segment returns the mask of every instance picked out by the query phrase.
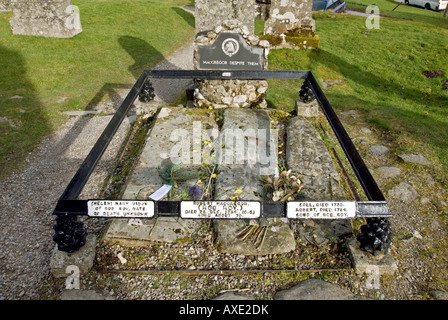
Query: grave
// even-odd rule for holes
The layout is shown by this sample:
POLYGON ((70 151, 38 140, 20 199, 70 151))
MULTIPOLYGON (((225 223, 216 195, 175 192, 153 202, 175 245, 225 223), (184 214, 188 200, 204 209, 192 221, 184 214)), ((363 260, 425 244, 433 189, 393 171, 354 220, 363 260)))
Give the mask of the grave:
MULTIPOLYGON (((78 250, 84 241, 76 238, 78 234, 86 235, 80 229, 82 224, 72 225, 67 213, 112 219, 102 239, 132 245, 146 245, 152 241, 190 241, 189 236, 201 226, 202 219, 213 220, 217 246, 222 252, 241 255, 264 255, 285 253, 294 250, 296 242, 292 228, 297 229, 302 240, 321 246, 331 239, 352 233, 351 219, 361 216, 369 219, 357 240, 361 243, 359 249, 365 251, 384 251, 390 243, 387 218, 391 215, 384 198, 332 108, 310 71, 266 71, 269 44, 251 33, 251 26, 247 26, 247 10, 254 10, 252 1, 232 1, 239 5, 228 12, 231 20, 211 19, 211 15, 224 6, 224 1, 196 1, 196 13, 207 12, 210 16, 206 18, 196 17, 198 31, 194 43, 194 70, 151 70, 143 72, 60 199, 54 213, 59 216, 60 225, 68 225, 66 229, 55 226, 57 238, 67 241, 70 252, 78 250), (151 79, 194 79, 193 101, 196 108, 163 106, 158 111, 134 170, 127 180, 122 200, 76 200, 93 167, 137 97, 154 99, 151 79), (278 137, 265 103, 267 79, 301 79, 305 81, 296 104, 297 112, 286 124, 286 163, 288 170, 278 170, 278 137), (367 195, 368 201, 346 201, 333 160, 318 133, 307 118, 321 115, 318 106, 322 109, 367 195), (285 193, 279 192, 280 181, 288 186, 285 193)), ((308 32, 313 24, 300 21, 300 34, 308 32)), ((296 9, 289 1, 282 1, 279 5, 289 4, 296 9)))
POLYGON ((11 0, 10 5, 13 9, 14 15, 10 20, 11 29, 14 35, 24 35, 63 38, 70 38, 83 31, 82 30, 79 10, 76 6, 72 6, 70 0, 38 1, 27 1, 11 0))
MULTIPOLYGON (((165 184, 169 183, 160 172, 174 167, 175 158, 180 157, 179 165, 187 177, 185 179, 176 181, 176 187, 172 187, 177 194, 196 184, 202 174, 203 167, 202 162, 209 155, 202 151, 201 144, 205 141, 209 142, 218 128, 213 117, 209 116, 209 110, 195 110, 179 107, 170 107, 166 106, 159 111, 156 117, 155 125, 149 134, 131 177, 128 179, 122 199, 150 200, 150 196, 165 184)), ((103 238, 108 241, 120 241, 125 244, 132 245, 144 245, 153 240, 158 241, 172 242, 186 237, 200 227, 200 222, 193 220, 186 220, 178 218, 163 217, 156 219, 142 219, 140 223, 131 222, 127 219, 118 219, 111 222, 103 238)), ((174 195, 171 199, 169 192, 159 200, 179 200, 174 195)))
POLYGON ((315 22, 312 16, 312 0, 271 0, 269 17, 265 23, 264 36, 261 38, 268 40, 273 48, 311 49, 318 48, 319 38, 315 33, 315 22))
MULTIPOLYGON (((278 138, 272 131, 269 114, 266 110, 236 109, 229 108, 224 111, 224 119, 220 134, 225 135, 231 134, 241 137, 242 144, 231 144, 226 140, 222 141, 223 148, 218 149, 224 154, 230 154, 236 158, 225 161, 224 155, 218 155, 218 169, 221 173, 216 177, 215 194, 222 195, 219 199, 228 200, 237 197, 242 200, 268 200, 263 197, 263 185, 262 178, 271 175, 278 177, 277 158, 277 150, 278 138), (256 147, 250 144, 258 139, 267 147, 260 153, 267 158, 264 162, 243 152, 256 147), (240 156, 237 151, 242 151, 240 156)), ((249 225, 266 227, 266 235, 263 245, 257 246, 256 242, 241 240, 237 235, 247 226, 247 222, 240 220, 214 220, 214 226, 217 233, 217 245, 222 252, 246 255, 263 255, 289 252, 295 249, 295 239, 289 224, 277 218, 269 219, 265 218, 257 221, 250 221, 249 225)))

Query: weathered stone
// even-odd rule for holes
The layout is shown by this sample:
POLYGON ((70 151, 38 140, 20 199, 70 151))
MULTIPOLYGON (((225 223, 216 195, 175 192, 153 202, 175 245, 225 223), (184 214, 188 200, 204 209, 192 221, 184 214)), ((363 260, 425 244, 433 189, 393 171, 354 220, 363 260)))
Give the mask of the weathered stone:
MULTIPOLYGON (((301 175, 301 179, 305 184, 299 195, 299 199, 306 201, 319 201, 346 200, 345 194, 339 183, 339 176, 331 156, 316 129, 312 126, 310 122, 301 117, 295 117, 289 120, 287 128, 287 146, 286 159, 288 167, 293 171, 301 175)), ((314 244, 321 245, 325 243, 330 239, 352 233, 352 227, 351 220, 323 220, 319 219, 305 220, 294 222, 302 240, 310 242, 314 244)))
POLYGON ((195 25, 196 33, 207 32, 213 30, 217 33, 216 28, 224 24, 224 21, 234 19, 240 22, 241 26, 245 26, 249 33, 254 33, 254 23, 256 10, 254 1, 250 0, 234 0, 230 1, 226 0, 197 0, 195 3, 195 25))
MULTIPOLYGON (((233 199, 237 197, 241 200, 262 200, 262 193, 263 185, 260 178, 265 175, 278 175, 277 160, 277 136, 271 132, 270 119, 267 112, 263 110, 239 109, 226 109, 218 147, 217 162, 220 173, 215 179, 215 196, 222 200, 233 199), (232 143, 233 137, 237 138, 236 143, 232 143)), ((290 252, 295 249, 295 241, 293 233, 289 226, 279 219, 262 219, 255 224, 266 226, 267 230, 265 240, 262 246, 257 248, 253 242, 240 240, 237 235, 247 224, 242 220, 214 220, 214 226, 218 236, 216 242, 219 249, 223 252, 246 255, 261 255, 290 252)))
POLYGON ((448 293, 445 292, 440 290, 433 290, 429 292, 431 293, 430 294, 434 299, 439 300, 448 300, 448 293))
POLYGON ((75 6, 72 6, 70 0, 40 1, 23 1, 11 0, 11 4, 13 8, 14 15, 10 20, 11 29, 13 34, 62 38, 69 38, 74 36, 82 31, 79 9, 75 6))
POLYGON ((317 117, 321 114, 320 111, 320 107, 316 99, 311 102, 307 103, 304 102, 299 99, 297 99, 295 104, 296 112, 297 116, 308 117, 317 117))
POLYGON ((339 184, 340 179, 331 156, 316 129, 306 119, 299 117, 295 117, 289 120, 287 128, 287 151, 286 155, 288 167, 302 176, 305 186, 301 192, 301 198, 305 200, 344 200, 346 196, 339 184))
POLYGON ((430 163, 427 158, 421 153, 418 153, 414 154, 401 154, 397 156, 403 160, 403 161, 417 164, 426 165, 431 165, 431 161, 430 163))
POLYGON ((6 12, 10 12, 13 11, 12 5, 11 4, 11 0, 0 0, 0 13, 6 12))
POLYGON ((254 296, 253 295, 243 294, 238 294, 231 292, 227 292, 225 293, 220 295, 214 298, 213 300, 255 300, 254 296))
POLYGON ((389 148, 386 147, 381 145, 374 145, 370 147, 370 151, 375 155, 385 155, 389 152, 389 148))
POLYGON ((404 202, 411 202, 417 198, 419 194, 417 192, 410 184, 403 182, 400 183, 400 184, 394 187, 388 191, 388 196, 398 199, 404 202))
MULTIPOLYGON (((144 146, 133 173, 129 178, 123 195, 123 199, 146 199, 166 182, 161 175, 161 170, 168 169, 174 164, 180 166, 183 174, 187 175, 186 180, 177 182, 177 190, 183 190, 197 183, 205 163, 210 163, 210 148, 202 147, 202 142, 205 141, 210 144, 218 135, 218 127, 214 120, 214 117, 209 115, 210 110, 193 110, 188 108, 172 107, 163 107, 157 115, 156 122, 144 146)), ((174 218, 163 218, 158 219, 142 219, 142 225, 129 225, 127 219, 113 219, 104 235, 104 240, 119 241, 124 244, 134 244, 139 245, 144 244, 151 240, 170 242, 186 237, 196 230, 201 226, 201 222, 197 220, 186 220, 174 218)))
POLYGON ((72 273, 67 273, 67 267, 72 266, 76 266, 79 270, 79 274, 83 275, 88 273, 92 267, 94 262, 96 245, 97 241, 95 234, 89 234, 86 239, 86 244, 79 250, 72 253, 69 253, 62 251, 57 250, 57 244, 54 249, 51 257, 50 266, 51 271, 54 277, 59 278, 64 278, 68 277, 72 273))
POLYGON ((376 170, 377 173, 383 178, 391 178, 401 174, 401 172, 400 168, 394 167, 390 167, 384 166, 386 167, 378 167, 376 170))
POLYGON ((348 239, 347 245, 350 255, 351 260, 355 270, 358 274, 362 274, 366 273, 371 274, 376 272, 380 275, 392 275, 396 272, 398 268, 396 263, 389 251, 377 253, 375 256, 370 253, 360 249, 360 243, 354 238, 348 239))
POLYGON ((363 127, 359 130, 361 130, 361 132, 368 134, 372 133, 372 132, 369 128, 365 127, 363 127))
POLYGON ((315 22, 312 17, 312 0, 272 0, 270 8, 270 13, 265 25, 264 34, 272 34, 279 35, 291 32, 299 34, 307 32, 314 33, 315 29, 315 22))
POLYGON ((211 106, 215 109, 219 108, 219 105, 225 105, 236 108, 247 107, 254 107, 263 108, 268 84, 266 80, 197 80, 195 86, 195 105, 202 108, 211 106))
POLYGON ((317 279, 310 279, 301 282, 297 285, 289 289, 277 292, 272 299, 277 300, 368 300, 368 298, 358 295, 353 294, 349 290, 341 288, 339 286, 317 279))

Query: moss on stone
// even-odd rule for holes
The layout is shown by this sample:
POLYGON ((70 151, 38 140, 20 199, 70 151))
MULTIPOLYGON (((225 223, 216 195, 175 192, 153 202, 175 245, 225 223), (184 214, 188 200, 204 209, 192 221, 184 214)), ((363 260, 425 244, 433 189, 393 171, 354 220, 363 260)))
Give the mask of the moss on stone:
POLYGON ((313 36, 315 37, 294 36, 286 36, 285 41, 286 39, 286 42, 294 45, 295 46, 303 48, 310 48, 317 49, 319 44, 319 39, 318 35, 313 36))
POLYGON ((272 46, 276 46, 281 45, 283 40, 281 36, 277 35, 269 34, 265 35, 260 36, 260 40, 267 40, 271 45, 272 46))

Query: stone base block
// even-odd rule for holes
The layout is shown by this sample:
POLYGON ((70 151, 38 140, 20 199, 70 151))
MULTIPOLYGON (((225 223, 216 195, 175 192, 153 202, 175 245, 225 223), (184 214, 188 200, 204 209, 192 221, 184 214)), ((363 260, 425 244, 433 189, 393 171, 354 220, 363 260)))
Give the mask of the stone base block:
POLYGON ((299 99, 297 99, 295 104, 295 108, 297 116, 306 117, 304 118, 313 117, 318 117, 320 114, 321 116, 320 107, 318 103, 317 100, 313 100, 312 102, 306 103, 302 101, 299 99))
POLYGON ((59 278, 65 278, 72 274, 72 272, 67 272, 67 267, 74 266, 78 268, 80 276, 89 272, 93 265, 95 257, 95 252, 97 241, 95 234, 89 234, 86 239, 86 243, 81 249, 77 251, 72 253, 68 253, 63 251, 59 251, 56 244, 51 257, 50 265, 51 271, 54 277, 59 278))
POLYGON ((371 274, 377 270, 380 275, 393 275, 397 269, 397 265, 395 261, 389 252, 385 253, 380 253, 374 256, 370 253, 362 250, 361 251, 359 242, 354 238, 348 239, 347 246, 350 254, 350 258, 354 267, 355 271, 359 274, 367 273, 371 274))

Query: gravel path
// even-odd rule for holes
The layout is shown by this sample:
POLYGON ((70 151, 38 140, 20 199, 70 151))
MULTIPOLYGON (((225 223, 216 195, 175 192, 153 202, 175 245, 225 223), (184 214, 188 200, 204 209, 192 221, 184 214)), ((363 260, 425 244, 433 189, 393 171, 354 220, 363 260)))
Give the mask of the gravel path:
MULTIPOLYGON (((13 173, 0 183, 0 200, 2 211, 0 217, 0 300, 8 299, 38 299, 42 288, 46 285, 50 275, 49 261, 55 244, 52 240, 54 220, 52 213, 58 199, 97 139, 111 118, 111 114, 106 116, 73 116, 56 133, 45 139, 25 161, 27 166, 22 171, 13 173)), ((99 186, 112 168, 117 154, 130 126, 130 121, 124 121, 83 191, 81 198, 93 197, 100 191, 99 186)), ((156 66, 157 69, 192 69, 192 45, 180 49, 156 66)), ((168 101, 179 95, 187 83, 171 81, 169 86, 160 81, 154 84, 156 94, 164 101, 168 101)), ((111 113, 119 106, 129 89, 119 89, 113 102, 101 102, 95 109, 111 113)))

